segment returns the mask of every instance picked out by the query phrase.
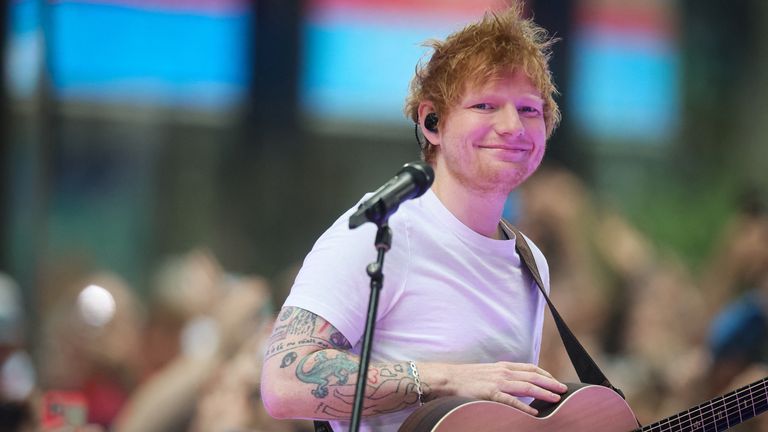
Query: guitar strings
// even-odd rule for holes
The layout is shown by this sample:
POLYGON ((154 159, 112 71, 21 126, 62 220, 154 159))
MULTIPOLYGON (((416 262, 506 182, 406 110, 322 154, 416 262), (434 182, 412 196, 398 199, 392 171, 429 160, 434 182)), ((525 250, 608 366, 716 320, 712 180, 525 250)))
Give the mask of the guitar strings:
POLYGON ((649 426, 643 428, 642 431, 652 431, 677 430, 682 431, 711 430, 706 427, 714 425, 717 430, 724 430, 721 426, 729 427, 740 423, 754 417, 756 410, 764 410, 768 404, 761 401, 753 405, 752 412, 747 411, 744 416, 739 412, 731 412, 730 410, 737 406, 739 402, 729 397, 727 398, 718 398, 708 403, 704 403, 685 412, 649 426), (723 400, 726 400, 724 408, 715 413, 713 406, 723 400), (726 415, 720 415, 724 412, 729 413, 726 415), (736 401, 736 405, 732 404, 736 401))
MULTIPOLYGON (((746 420, 756 416, 758 408, 761 411, 765 410, 768 405, 768 392, 764 399, 755 400, 752 390, 761 385, 762 385, 765 392, 765 380, 758 382, 705 403, 699 405, 675 416, 642 429, 643 430, 671 430, 670 428, 677 426, 683 428, 678 430, 703 430, 704 427, 714 424, 716 428, 722 424, 729 427, 732 421, 734 425, 739 423, 745 420, 741 412, 731 413, 732 408, 739 406, 741 394, 749 392, 749 398, 752 402, 753 408, 752 413, 747 412, 746 420), (725 402, 724 408, 715 413, 714 405, 725 402), (699 415, 698 419, 690 415, 695 412, 699 415), (724 416, 718 414, 726 412, 729 414, 724 416), (677 425, 673 424, 675 420, 679 423, 677 425), (703 410, 709 411, 702 415, 703 410), (686 417, 684 422, 679 419, 686 417), (736 405, 732 404, 736 401, 736 405), (693 426, 694 422, 697 426, 693 426), (694 427, 697 429, 689 429, 694 427)), ((757 389, 758 394, 761 389, 757 389)))
MULTIPOLYGON (((694 407, 689 410, 667 419, 644 428, 641 430, 672 430, 671 428, 675 426, 682 428, 688 428, 695 427, 695 429, 677 429, 685 431, 690 430, 705 430, 705 427, 714 424, 717 429, 724 422, 726 427, 730 427, 732 419, 734 425, 754 417, 757 415, 757 411, 764 411, 768 406, 768 391, 766 387, 767 378, 750 385, 694 407), (745 419, 741 412, 731 413, 730 411, 734 406, 732 402, 736 401, 736 408, 740 403, 739 394, 749 392, 749 397, 752 402, 752 413, 747 415, 745 419), (717 411, 718 413, 729 412, 727 416, 718 416, 713 409, 714 403, 721 403, 725 402, 724 410, 717 411), (762 385, 763 389, 761 390, 766 393, 764 397, 758 398, 756 403, 752 391, 762 385), (698 420, 690 416, 693 411, 697 411, 699 416, 698 420), (683 416, 687 416, 686 421, 679 421, 683 416), (703 409, 709 409, 706 414, 702 415, 703 409), (678 425, 673 424, 674 420, 678 420, 678 425), (694 422, 698 425, 693 427, 694 422)), ((761 389, 757 389, 758 395, 761 389)))
POLYGON ((705 430, 705 427, 714 424, 716 429, 721 423, 730 428, 731 422, 735 425, 752 418, 768 408, 768 377, 759 381, 726 394, 722 396, 696 406, 688 410, 656 423, 643 427, 641 431, 657 431, 669 430, 673 427, 682 428, 677 430, 686 431, 705 430), (752 410, 743 412, 739 409, 741 403, 747 399, 751 400, 752 410), (723 404, 723 408, 715 412, 714 407, 715 403, 723 404), (722 412, 728 413, 723 417, 722 412), (708 412, 702 413, 707 408, 708 412), (735 407, 736 411, 732 411, 735 407))

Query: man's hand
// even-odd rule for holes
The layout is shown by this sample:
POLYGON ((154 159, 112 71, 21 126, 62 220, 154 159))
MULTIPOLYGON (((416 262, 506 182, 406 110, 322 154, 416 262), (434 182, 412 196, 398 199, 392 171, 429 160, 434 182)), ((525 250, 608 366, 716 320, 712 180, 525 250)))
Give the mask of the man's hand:
POLYGON ((523 402, 517 397, 529 397, 549 402, 556 402, 560 400, 560 395, 567 390, 567 386, 554 379, 551 374, 533 364, 504 362, 486 364, 468 364, 456 365, 437 363, 424 363, 419 366, 423 381, 429 386, 428 400, 443 396, 454 395, 499 402, 511 406, 531 415, 536 415, 538 411, 523 402))

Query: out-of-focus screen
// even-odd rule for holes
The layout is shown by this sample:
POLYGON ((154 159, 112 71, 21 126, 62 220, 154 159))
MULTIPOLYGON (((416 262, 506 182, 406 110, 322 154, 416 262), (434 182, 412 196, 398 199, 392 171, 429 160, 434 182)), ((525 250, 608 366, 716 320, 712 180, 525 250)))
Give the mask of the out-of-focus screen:
POLYGON ((590 137, 607 140, 625 140, 661 143, 675 136, 680 120, 680 64, 677 36, 678 31, 673 6, 666 1, 630 2, 609 1, 599 2, 581 1, 576 10, 572 42, 570 82, 568 86, 570 104, 568 113, 572 121, 590 137))
MULTIPOLYGON (((44 69, 59 100, 117 104, 144 104, 211 111, 224 110, 242 102, 251 83, 254 5, 247 0, 62 0, 45 3, 34 0, 12 1, 7 63, 10 94, 22 99, 35 93, 44 69)), ((389 124, 406 123, 402 110, 416 63, 431 52, 423 43, 432 38, 442 39, 457 28, 480 17, 486 11, 506 8, 506 0, 306 0, 302 14, 298 93, 303 114, 320 122, 336 122, 389 124)), ((674 8, 665 2, 583 1, 574 4, 573 30, 568 36, 570 67, 557 85, 566 92, 568 119, 589 138, 613 141, 665 142, 677 133, 680 115, 680 58, 674 8)), ((547 3, 534 4, 532 14, 547 3)))
POLYGON ((305 14, 303 71, 301 79, 301 105, 307 115, 324 120, 345 120, 375 122, 406 122, 402 110, 416 63, 430 51, 421 44, 431 38, 443 38, 455 29, 480 17, 485 11, 503 8, 506 2, 497 0, 362 0, 308 0, 305 14))
POLYGON ((11 94, 19 99, 34 95, 43 66, 49 72, 51 88, 61 100, 122 104, 148 104, 191 109, 214 110, 227 108, 242 101, 248 84, 250 65, 248 44, 251 8, 247 0, 126 0, 56 1, 44 4, 36 0, 19 0, 11 2, 8 62, 8 77, 11 94), (43 49, 44 44, 50 49, 46 54, 43 49))

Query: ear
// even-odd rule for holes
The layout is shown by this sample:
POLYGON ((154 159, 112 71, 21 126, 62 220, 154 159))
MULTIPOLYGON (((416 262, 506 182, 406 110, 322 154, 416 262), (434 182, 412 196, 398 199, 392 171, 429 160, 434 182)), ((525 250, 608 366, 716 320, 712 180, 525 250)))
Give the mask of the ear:
POLYGON ((440 145, 440 135, 439 131, 440 129, 436 132, 431 131, 426 129, 424 123, 426 116, 430 113, 435 112, 434 104, 430 101, 422 101, 419 105, 418 110, 419 126, 422 133, 428 140, 428 141, 434 145, 440 145))

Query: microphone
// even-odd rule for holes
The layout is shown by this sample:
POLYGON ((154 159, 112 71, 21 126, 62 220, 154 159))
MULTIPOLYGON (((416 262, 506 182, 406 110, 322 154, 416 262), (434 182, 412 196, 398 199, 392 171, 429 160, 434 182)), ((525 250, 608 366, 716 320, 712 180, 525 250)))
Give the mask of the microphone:
POLYGON ((434 170, 427 164, 420 161, 414 161, 404 165, 395 176, 374 192, 372 196, 362 203, 354 214, 349 218, 349 228, 354 229, 366 222, 370 221, 380 226, 397 210, 400 204, 407 200, 421 196, 432 185, 434 178, 434 170))

